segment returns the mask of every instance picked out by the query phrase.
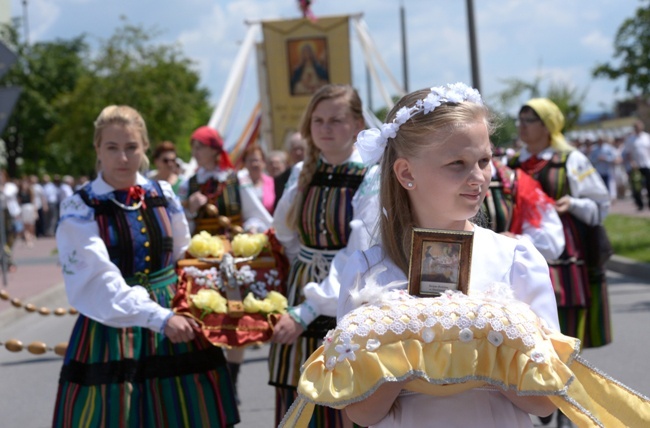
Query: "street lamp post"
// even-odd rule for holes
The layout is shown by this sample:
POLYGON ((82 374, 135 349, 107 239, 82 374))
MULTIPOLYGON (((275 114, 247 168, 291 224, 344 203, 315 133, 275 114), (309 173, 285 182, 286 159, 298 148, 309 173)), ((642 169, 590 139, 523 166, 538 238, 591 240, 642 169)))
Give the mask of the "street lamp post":
POLYGON ((400 17, 401 31, 402 53, 403 76, 404 82, 404 89, 407 94, 409 90, 408 73, 407 50, 406 32, 405 27, 405 11, 403 3, 403 0, 400 3, 400 17))
POLYGON ((22 0, 23 10, 24 32, 25 41, 28 46, 30 44, 29 35, 28 11, 28 7, 27 0, 22 0))
POLYGON ((478 55, 478 51, 476 39, 476 33, 474 19, 474 15, 473 0, 467 0, 466 3, 467 7, 468 25, 468 30, 470 49, 470 55, 472 79, 473 87, 480 91, 481 91, 479 67, 478 55))

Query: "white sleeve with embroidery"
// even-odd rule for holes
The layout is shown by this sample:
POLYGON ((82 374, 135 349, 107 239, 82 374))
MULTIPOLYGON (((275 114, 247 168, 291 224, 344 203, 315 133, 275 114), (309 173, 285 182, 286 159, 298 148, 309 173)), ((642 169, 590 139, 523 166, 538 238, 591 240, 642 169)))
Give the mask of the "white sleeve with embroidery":
POLYGON ((301 171, 303 163, 301 162, 293 167, 285 189, 275 209, 273 219, 272 226, 275 230, 276 237, 283 246, 288 260, 292 263, 299 253, 300 244, 297 232, 287 226, 286 219, 287 214, 291 207, 298 191, 297 187, 298 183, 298 179, 301 171))
POLYGON ((610 194, 602 179, 585 155, 577 150, 573 150, 568 157, 566 165, 571 197, 571 201, 570 212, 582 221, 590 225, 594 225, 602 223, 607 214, 610 203, 610 194))
POLYGON ((98 227, 91 209, 76 194, 61 202, 61 219, 56 232, 56 240, 69 303, 87 317, 112 327, 125 327, 138 326, 147 328, 160 333, 165 320, 171 313, 170 309, 162 307, 151 299, 144 287, 127 285, 118 268, 110 260, 106 246, 100 237, 98 227))
POLYGON ((339 296, 340 286, 339 282, 331 279, 345 270, 349 258, 354 252, 366 250, 376 243, 377 224, 379 219, 379 178, 378 167, 374 164, 366 174, 361 185, 355 194, 352 201, 353 213, 353 218, 350 223, 351 231, 347 246, 339 251, 334 258, 330 267, 330 274, 321 284, 313 282, 306 284, 303 290, 305 298, 304 302, 293 310, 307 325, 319 315, 336 316, 339 296))

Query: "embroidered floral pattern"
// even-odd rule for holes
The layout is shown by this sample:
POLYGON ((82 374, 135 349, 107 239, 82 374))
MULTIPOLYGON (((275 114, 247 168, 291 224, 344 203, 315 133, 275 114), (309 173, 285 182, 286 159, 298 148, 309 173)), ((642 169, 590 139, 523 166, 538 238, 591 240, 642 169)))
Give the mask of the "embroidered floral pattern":
POLYGON ((531 353, 531 360, 532 360, 536 363, 541 364, 545 362, 545 356, 541 351, 535 350, 531 353))
POLYGON ((66 260, 62 265, 62 270, 64 274, 69 275, 73 275, 77 272, 72 268, 83 267, 79 265, 79 260, 77 257, 77 253, 74 249, 72 252, 67 255, 66 260))
POLYGON ((335 350, 340 353, 337 359, 338 362, 342 362, 343 360, 348 359, 352 361, 356 360, 355 352, 360 348, 360 344, 355 344, 348 340, 346 340, 340 344, 335 346, 335 350))
POLYGON ((335 331, 333 328, 331 331, 330 329, 324 338, 323 345, 325 350, 327 350, 331 345, 333 341, 333 338, 335 331))

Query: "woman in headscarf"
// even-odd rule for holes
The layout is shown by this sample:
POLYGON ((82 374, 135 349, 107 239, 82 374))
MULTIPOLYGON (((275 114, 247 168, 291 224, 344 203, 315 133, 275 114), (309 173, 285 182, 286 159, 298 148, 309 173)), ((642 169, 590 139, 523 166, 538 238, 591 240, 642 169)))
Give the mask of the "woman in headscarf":
MULTIPOLYGON (((551 278, 556 294, 562 333, 579 338, 583 347, 596 347, 611 343, 611 329, 605 273, 604 267, 595 262, 594 249, 585 244, 593 226, 601 224, 609 209, 609 193, 605 184, 586 156, 568 144, 561 131, 565 121, 564 116, 556 104, 545 98, 536 98, 528 101, 519 111, 518 123, 519 135, 525 146, 510 162, 510 166, 522 169, 539 182, 545 193, 555 200, 555 208, 563 224, 565 239, 565 250, 557 260, 549 260, 551 278)), ((567 426, 568 420, 561 415, 558 419, 558 426, 567 426)))

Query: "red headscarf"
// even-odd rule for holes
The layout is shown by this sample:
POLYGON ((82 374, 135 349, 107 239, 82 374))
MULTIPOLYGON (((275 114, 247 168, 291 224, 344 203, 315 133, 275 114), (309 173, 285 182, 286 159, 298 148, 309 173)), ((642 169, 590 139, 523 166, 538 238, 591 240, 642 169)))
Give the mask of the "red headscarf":
POLYGON ((219 168, 223 170, 234 168, 227 152, 223 148, 223 139, 216 130, 207 126, 201 126, 192 133, 191 140, 195 140, 220 152, 219 168))

